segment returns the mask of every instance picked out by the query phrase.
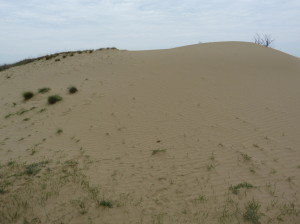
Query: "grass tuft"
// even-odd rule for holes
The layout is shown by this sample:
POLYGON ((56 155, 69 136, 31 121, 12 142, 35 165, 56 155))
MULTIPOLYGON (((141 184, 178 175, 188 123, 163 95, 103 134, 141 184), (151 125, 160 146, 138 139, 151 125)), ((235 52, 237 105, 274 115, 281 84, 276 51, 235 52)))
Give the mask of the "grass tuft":
POLYGON ((68 88, 69 93, 72 94, 76 93, 78 90, 75 86, 72 86, 68 88))
POLYGON ((98 202, 98 206, 106 207, 111 208, 113 207, 113 205, 111 201, 106 200, 102 200, 98 202))
POLYGON ((30 175, 35 175, 41 170, 40 165, 39 163, 32 163, 34 164, 27 165, 25 168, 25 174, 30 175))
POLYGON ((47 161, 41 161, 43 162, 33 163, 25 166, 25 174, 30 175, 28 176, 35 175, 41 170, 42 166, 43 167, 49 162, 47 161))
POLYGON ((258 201, 253 200, 249 202, 248 203, 245 208, 246 210, 243 215, 243 216, 245 220, 254 224, 260 224, 260 222, 259 220, 261 216, 261 212, 259 210, 261 206, 258 201))
POLYGON ((5 119, 6 119, 13 115, 14 114, 10 113, 6 115, 5 114, 5 119))
POLYGON ((30 91, 26 91, 28 92, 24 92, 23 95, 24 100, 28 100, 32 98, 34 95, 34 93, 30 91))
POLYGON ((51 95, 53 96, 49 96, 48 99, 48 104, 54 104, 62 100, 62 97, 58 95, 51 95))
POLYGON ((38 91, 38 92, 44 94, 42 93, 46 93, 50 91, 51 89, 47 87, 42 87, 44 88, 40 88, 38 91))
POLYGON ((245 188, 249 189, 255 187, 251 184, 246 182, 243 182, 234 186, 230 186, 229 190, 232 191, 233 194, 238 194, 240 188, 245 188))
POLYGON ((245 153, 242 153, 241 151, 241 155, 244 161, 250 161, 252 157, 245 153))
POLYGON ((216 167, 212 164, 210 164, 206 166, 207 170, 210 171, 214 169, 216 167))
POLYGON ((157 150, 152 150, 152 155, 154 155, 162 152, 166 152, 166 149, 155 149, 157 150))
POLYGON ((6 192, 5 188, 3 187, 5 186, 0 186, 0 195, 3 194, 7 193, 6 192))

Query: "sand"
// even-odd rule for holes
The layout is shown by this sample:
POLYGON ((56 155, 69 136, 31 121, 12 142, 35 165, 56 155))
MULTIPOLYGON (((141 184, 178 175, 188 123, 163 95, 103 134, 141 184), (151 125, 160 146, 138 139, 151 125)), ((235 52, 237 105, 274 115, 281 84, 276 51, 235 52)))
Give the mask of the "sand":
POLYGON ((171 223, 300 223, 300 87, 300 59, 276 50, 244 42, 220 42, 186 46, 167 50, 133 51, 106 49, 89 52, 62 54, 48 60, 43 59, 21 66, 11 68, 0 73, 0 223, 171 223), (59 94, 63 100, 52 105, 47 104, 47 96, 59 94), (36 96, 24 102, 22 93, 26 91, 33 91, 36 96), (68 94, 69 86, 76 86, 79 91, 74 94, 68 94), (38 89, 44 87, 52 88, 48 93, 38 93, 38 89))

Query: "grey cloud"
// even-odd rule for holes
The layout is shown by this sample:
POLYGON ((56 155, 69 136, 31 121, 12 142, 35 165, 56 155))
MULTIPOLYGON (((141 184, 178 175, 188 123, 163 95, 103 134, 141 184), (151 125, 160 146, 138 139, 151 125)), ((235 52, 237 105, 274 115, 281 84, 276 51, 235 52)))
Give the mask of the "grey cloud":
POLYGON ((0 56, 0 62, 12 60, 13 56, 6 56, 15 47, 15 60, 28 56, 66 50, 101 47, 105 45, 114 46, 129 49, 167 48, 200 42, 235 40, 250 41, 256 32, 270 33, 276 38, 276 46, 283 46, 283 50, 300 56, 300 47, 291 47, 295 42, 299 46, 300 26, 300 2, 295 0, 284 1, 232 0, 225 1, 215 0, 208 1, 190 0, 181 1, 177 0, 90 0, 57 0, 47 1, 29 0, 25 1, 17 0, 8 1, 0 0, 0 24, 2 32, 0 36, 1 49, 0 56))

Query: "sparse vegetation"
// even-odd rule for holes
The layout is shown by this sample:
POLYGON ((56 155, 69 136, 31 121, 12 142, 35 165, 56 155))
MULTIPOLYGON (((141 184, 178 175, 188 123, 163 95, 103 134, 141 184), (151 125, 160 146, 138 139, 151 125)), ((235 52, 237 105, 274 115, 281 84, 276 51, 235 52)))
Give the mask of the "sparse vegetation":
POLYGON ((294 178, 295 177, 290 176, 286 179, 289 183, 293 183, 292 182, 294 178))
POLYGON ((248 155, 245 153, 241 153, 243 152, 240 153, 244 161, 250 161, 252 157, 248 155))
POLYGON ((14 114, 10 113, 6 115, 5 114, 5 119, 6 119, 13 115, 14 114))
POLYGON ((254 168, 252 167, 250 167, 249 170, 252 174, 255 174, 256 172, 254 168))
POLYGON ((25 59, 21 61, 11 64, 5 64, 0 66, 0 72, 8 69, 14 67, 27 64, 37 60, 39 60, 39 58, 34 58, 36 59, 25 59))
POLYGON ((215 155, 213 151, 210 158, 211 161, 214 161, 215 159, 215 155))
POLYGON ((300 211, 297 207, 294 202, 290 202, 286 204, 283 204, 282 208, 281 209, 281 215, 290 215, 299 216, 300 212, 300 211))
POLYGON ((270 182, 266 183, 267 192, 268 191, 270 195, 275 197, 276 189, 276 187, 274 183, 272 186, 271 182, 270 182))
POLYGON ((239 193, 239 189, 244 188, 249 189, 254 187, 253 185, 247 182, 242 182, 242 183, 232 186, 231 185, 229 189, 233 194, 237 194, 239 193))
POLYGON ((75 86, 72 86, 68 88, 69 93, 72 94, 76 93, 78 90, 75 86))
POLYGON ((51 89, 47 87, 42 87, 44 88, 40 88, 38 91, 38 92, 44 94, 42 93, 46 93, 50 91, 51 89))
POLYGON ((270 174, 274 175, 275 174, 278 172, 274 169, 271 169, 270 174))
POLYGON ((166 149, 155 149, 157 150, 152 150, 152 155, 158 154, 159 153, 166 152, 166 149))
MULTIPOLYGON (((14 67, 28 64, 32 62, 43 60, 43 59, 48 60, 52 59, 60 55, 64 55, 61 57, 65 58, 67 54, 68 55, 72 57, 73 55, 74 57, 74 53, 76 53, 81 54, 82 52, 87 53, 91 53, 94 51, 92 50, 87 50, 85 51, 74 51, 62 52, 49 55, 41 56, 41 57, 25 59, 21 61, 14 63, 10 64, 6 64, 0 65, 0 72, 14 67)), ((110 49, 114 50, 118 48, 112 47, 111 48, 107 48, 105 49, 110 49)), ((102 50, 106 48, 101 48, 97 50, 102 50)), ((60 61, 60 59, 55 59, 55 61, 60 61)), ((9 76, 7 76, 7 79, 11 77, 9 76)))
POLYGON ((202 202, 207 201, 207 197, 206 199, 205 195, 200 195, 194 200, 197 202, 202 202))
POLYGON ((49 96, 48 99, 48 104, 54 104, 62 100, 62 97, 58 95, 51 95, 53 96, 49 96))
POLYGON ((98 201, 98 206, 106 207, 111 208, 113 207, 113 205, 111 201, 107 200, 100 200, 102 201, 98 201))
POLYGON ((47 108, 43 108, 41 109, 37 112, 41 113, 47 110, 45 109, 47 108))
POLYGON ((0 195, 3 194, 7 193, 6 192, 5 188, 1 183, 0 188, 0 195))
POLYGON ((254 224, 259 224, 260 222, 259 220, 261 216, 262 215, 260 211, 259 211, 261 206, 258 202, 253 199, 252 201, 248 202, 246 206, 245 207, 245 211, 243 215, 243 216, 245 220, 254 224))
MULTIPOLYGON (((50 163, 50 161, 43 161, 26 165, 22 163, 18 163, 14 161, 10 161, 4 165, 0 164, 0 175, 1 179, 0 184, 0 201, 0 223, 56 223, 57 217, 50 220, 40 219, 35 212, 37 207, 44 209, 48 207, 49 199, 53 199, 57 202, 65 203, 74 201, 78 201, 76 204, 77 211, 81 214, 85 214, 91 206, 98 202, 99 194, 98 187, 92 187, 88 179, 81 171, 76 158, 76 160, 70 160, 65 163, 50 163), (81 193, 79 201, 77 196, 71 194, 66 198, 62 199, 58 196, 63 189, 67 189, 69 184, 74 185, 81 193), (33 221, 31 220, 41 220, 39 221, 33 221)), ((88 161, 83 157, 82 157, 87 165, 88 161)), ((63 210, 61 214, 66 214, 63 210)), ((60 218, 58 223, 62 223, 60 218)))
POLYGON ((30 175, 36 175, 41 169, 44 165, 48 163, 49 162, 45 161, 43 162, 35 163, 25 166, 25 174, 30 175))
POLYGON ((30 111, 35 109, 37 107, 32 107, 29 109, 23 109, 23 108, 16 112, 15 115, 22 115, 30 111))
POLYGON ((23 97, 25 101, 31 99, 34 95, 34 93, 30 91, 25 92, 23 93, 23 97))
POLYGON ((79 208, 79 213, 82 215, 86 214, 87 212, 86 204, 85 203, 82 199, 80 199, 76 200, 72 201, 72 202, 75 206, 79 208))
POLYGON ((62 133, 64 131, 62 129, 58 129, 56 132, 57 135, 58 133, 58 135, 62 133))
POLYGON ((216 167, 212 164, 210 164, 206 166, 207 170, 210 171, 214 169, 216 167))
POLYGON ((14 161, 9 161, 7 164, 7 166, 13 166, 17 163, 14 161))

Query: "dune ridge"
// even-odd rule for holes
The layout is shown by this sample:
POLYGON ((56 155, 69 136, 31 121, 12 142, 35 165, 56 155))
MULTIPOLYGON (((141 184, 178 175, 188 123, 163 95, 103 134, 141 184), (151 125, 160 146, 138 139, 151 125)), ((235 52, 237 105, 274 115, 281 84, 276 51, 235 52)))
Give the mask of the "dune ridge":
POLYGON ((1 119, 0 126, 0 223, 300 223, 300 206, 299 202, 300 140, 300 59, 276 50, 244 42, 219 42, 193 45, 164 50, 134 51, 111 49, 90 52, 76 53, 72 56, 60 54, 47 60, 43 59, 0 72, 1 119), (62 100, 52 105, 47 104, 47 97, 55 94, 61 96, 62 100), (26 91, 34 91, 34 98, 24 101, 21 94, 26 91), (68 89, 71 85, 77 87, 78 92, 69 95, 68 89), (38 88, 49 87, 50 92, 38 93, 38 88))

